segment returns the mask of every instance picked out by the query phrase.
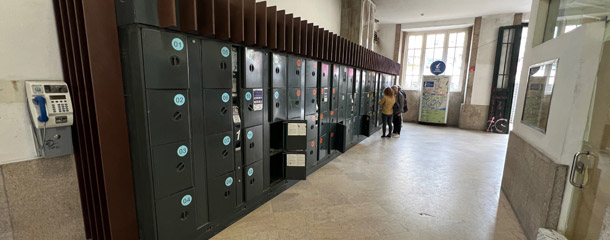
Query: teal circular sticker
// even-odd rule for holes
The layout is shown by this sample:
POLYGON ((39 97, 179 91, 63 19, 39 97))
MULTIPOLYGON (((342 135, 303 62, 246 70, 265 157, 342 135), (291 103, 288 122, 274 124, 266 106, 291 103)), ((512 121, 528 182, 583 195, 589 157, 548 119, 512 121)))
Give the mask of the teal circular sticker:
POLYGON ((180 51, 184 48, 184 44, 182 40, 183 39, 178 38, 174 38, 171 43, 174 50, 175 49, 176 51, 180 51))
POLYGON ((185 206, 191 205, 190 204, 192 201, 192 196, 190 195, 187 195, 183 196, 183 197, 181 201, 181 203, 184 207, 185 206))
POLYGON ((221 50, 221 55, 224 57, 229 57, 230 55, 230 51, 228 47, 223 47, 221 50))
POLYGON ((248 176, 252 176, 254 171, 253 168, 249 168, 248 173, 247 171, 248 175, 248 176))
POLYGON ((223 139, 223 144, 226 146, 230 144, 231 140, 232 139, 228 136, 225 136, 223 139))
POLYGON ((178 156, 183 157, 187 155, 188 151, 188 147, 184 145, 181 145, 177 150, 177 152, 178 156))
POLYGON ((221 97, 223 102, 227 103, 230 99, 230 97, 228 93, 223 93, 221 97))
POLYGON ((184 95, 180 94, 176 94, 174 98, 174 102, 177 106, 181 106, 185 103, 185 99, 184 95))
POLYGON ((277 90, 274 94, 274 98, 277 99, 279 99, 279 93, 277 90))
POLYGON ((248 139, 252 139, 253 136, 253 132, 252 131, 248 131, 247 136, 248 139))
POLYGON ((249 101, 252 99, 252 93, 250 92, 246 92, 245 94, 245 98, 248 102, 249 101))
POLYGON ((233 181, 233 178, 232 177, 228 177, 225 181, 225 184, 227 187, 232 185, 233 181))

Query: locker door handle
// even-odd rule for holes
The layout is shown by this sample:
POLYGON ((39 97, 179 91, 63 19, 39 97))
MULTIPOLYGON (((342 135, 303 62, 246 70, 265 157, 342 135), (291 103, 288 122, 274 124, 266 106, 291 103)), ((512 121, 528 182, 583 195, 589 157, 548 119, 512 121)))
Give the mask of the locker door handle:
POLYGON ((225 198, 228 198, 231 194, 232 193, 228 190, 224 192, 226 193, 224 194, 225 198))
POLYGON ((180 216, 180 220, 182 221, 186 221, 189 216, 189 212, 187 211, 183 211, 180 216))

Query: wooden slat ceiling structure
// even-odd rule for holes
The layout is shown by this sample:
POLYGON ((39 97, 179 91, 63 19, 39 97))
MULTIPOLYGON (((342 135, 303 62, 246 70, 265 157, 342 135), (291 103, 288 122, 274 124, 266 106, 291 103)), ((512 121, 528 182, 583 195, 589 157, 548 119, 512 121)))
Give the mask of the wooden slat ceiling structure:
POLYGON ((317 60, 331 62, 383 73, 398 75, 400 71, 400 64, 388 58, 367 49, 313 23, 273 6, 267 6, 266 1, 258 2, 251 0, 182 0, 176 5, 177 0, 157 0, 159 27, 229 41, 243 45, 269 49, 286 53, 298 55, 317 60))

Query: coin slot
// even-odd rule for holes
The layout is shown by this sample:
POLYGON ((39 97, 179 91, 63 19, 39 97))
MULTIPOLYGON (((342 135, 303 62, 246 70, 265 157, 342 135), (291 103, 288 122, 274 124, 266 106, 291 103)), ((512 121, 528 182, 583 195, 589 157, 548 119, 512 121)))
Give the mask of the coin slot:
POLYGON ((220 113, 221 111, 221 115, 225 115, 228 111, 229 110, 225 107, 222 107, 220 113))
POLYGON ((280 73, 280 68, 278 67, 275 68, 275 73, 278 74, 280 73))
POLYGON ((250 64, 249 67, 250 72, 254 72, 255 68, 253 64, 250 64))
POLYGON ((223 158, 226 158, 228 156, 229 152, 227 150, 223 150, 221 154, 222 154, 223 158))
POLYGON ((180 217, 181 221, 185 221, 187 220, 189 216, 189 212, 187 211, 183 211, 180 215, 180 217))
POLYGON ((220 69, 224 70, 227 69, 227 65, 223 60, 220 64, 220 69))
POLYGON ((172 66, 178 66, 180 65, 180 61, 179 57, 175 56, 171 56, 170 58, 170 62, 172 66))
POLYGON ((231 194, 231 193, 228 189, 227 192, 226 190, 224 194, 225 198, 228 198, 231 194))

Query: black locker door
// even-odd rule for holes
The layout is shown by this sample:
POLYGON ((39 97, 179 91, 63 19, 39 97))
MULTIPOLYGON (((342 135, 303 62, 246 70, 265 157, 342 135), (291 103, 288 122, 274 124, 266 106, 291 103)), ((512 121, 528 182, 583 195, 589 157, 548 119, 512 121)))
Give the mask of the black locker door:
POLYGON ((305 99, 305 115, 309 115, 314 114, 317 112, 318 108, 317 95, 318 94, 316 88, 306 88, 305 99))
POLYGON ((262 125, 252 127, 244 129, 244 141, 243 139, 244 144, 242 148, 244 157, 244 164, 247 165, 259 160, 263 159, 263 129, 262 125))
POLYGON ((318 156, 318 152, 317 145, 318 139, 316 136, 316 138, 309 140, 307 146, 306 154, 307 154, 306 158, 306 162, 308 167, 315 166, 317 163, 318 156))
POLYGON ((153 147, 151 148, 154 180, 154 188, 155 198, 159 199, 189 188, 193 186, 191 153, 189 155, 190 144, 187 140, 180 142, 153 147))
POLYGON ((288 73, 287 70, 287 60, 286 56, 279 54, 272 54, 272 78, 271 87, 274 88, 285 88, 287 84, 287 82, 286 78, 288 73))
POLYGON ((186 44, 186 37, 180 34, 173 33, 150 29, 142 29, 142 44, 143 48, 142 52, 144 61, 144 77, 147 89, 184 89, 188 88, 188 64, 186 44))
POLYGON ((330 116, 329 112, 321 112, 319 116, 319 121, 320 131, 320 135, 324 135, 328 133, 329 130, 330 116))
POLYGON ((234 170, 234 145, 232 137, 234 132, 230 131, 228 132, 206 136, 205 139, 206 149, 206 153, 207 171, 208 177, 213 177, 221 175, 234 170))
POLYGON ((314 115, 309 115, 305 117, 307 122, 307 139, 316 139, 318 135, 318 128, 317 117, 314 113, 314 115))
POLYGON ((271 116, 270 117, 270 122, 277 122, 289 119, 287 118, 287 114, 288 112, 287 105, 288 101, 286 97, 286 89, 284 88, 277 88, 272 90, 270 95, 271 101, 270 100, 272 112, 271 110, 270 112, 271 116))
POLYGON ((241 109, 241 119, 243 127, 249 127, 257 125, 261 125, 263 121, 263 89, 241 89, 241 100, 242 104, 241 109))
POLYGON ((227 216, 233 212, 236 206, 236 184, 234 172, 231 172, 211 179, 208 183, 209 212, 210 220, 213 221, 223 217, 227 216))
POLYGON ((305 69, 306 73, 305 80, 305 87, 308 88, 313 88, 317 87, 318 62, 314 60, 306 60, 306 65, 305 69))
POLYGON ((194 191, 192 188, 157 201, 156 206, 156 220, 158 236, 158 240, 170 240, 177 239, 182 240, 191 239, 194 235, 197 229, 196 222, 197 217, 195 212, 197 199, 194 198, 194 191))
POLYGON ((202 60, 203 88, 213 88, 232 89, 232 70, 231 45, 227 43, 205 39, 202 42, 202 60))
POLYGON ((339 103, 337 111, 338 111, 338 120, 339 122, 343 122, 346 118, 346 114, 347 108, 346 110, 347 101, 346 94, 340 94, 338 98, 339 99, 339 103))
POLYGON ((288 100, 287 104, 288 110, 287 108, 288 114, 288 119, 296 120, 303 119, 304 113, 304 107, 305 105, 304 100, 304 96, 300 88, 289 88, 288 91, 288 100))
POLYGON ((205 135, 217 134, 222 132, 231 131, 233 126, 232 117, 232 112, 231 89, 204 89, 203 92, 204 103, 203 105, 205 125, 205 135))
POLYGON ((256 197, 260 196, 263 192, 263 161, 259 161, 249 165, 244 168, 244 176, 245 196, 245 200, 248 201, 254 200, 256 197))
POLYGON ((155 146, 189 139, 190 135, 189 121, 190 117, 189 111, 188 92, 185 90, 146 90, 147 97, 148 115, 150 138, 151 146, 155 146))
POLYGON ((319 107, 320 112, 324 112, 329 111, 330 107, 330 94, 328 86, 323 88, 320 88, 319 101, 319 107))
POLYGON ((245 70, 244 78, 244 82, 241 88, 263 88, 263 68, 264 64, 263 64, 265 53, 260 51, 249 48, 245 48, 244 53, 245 57, 244 72, 245 70))
POLYGON ((288 87, 291 88, 303 88, 303 84, 305 80, 305 65, 302 58, 295 56, 292 55, 288 56, 288 87))
POLYGON ((321 68, 319 69, 320 73, 320 83, 319 87, 322 88, 328 88, 330 84, 331 73, 330 72, 330 65, 326 63, 321 63, 321 68))

